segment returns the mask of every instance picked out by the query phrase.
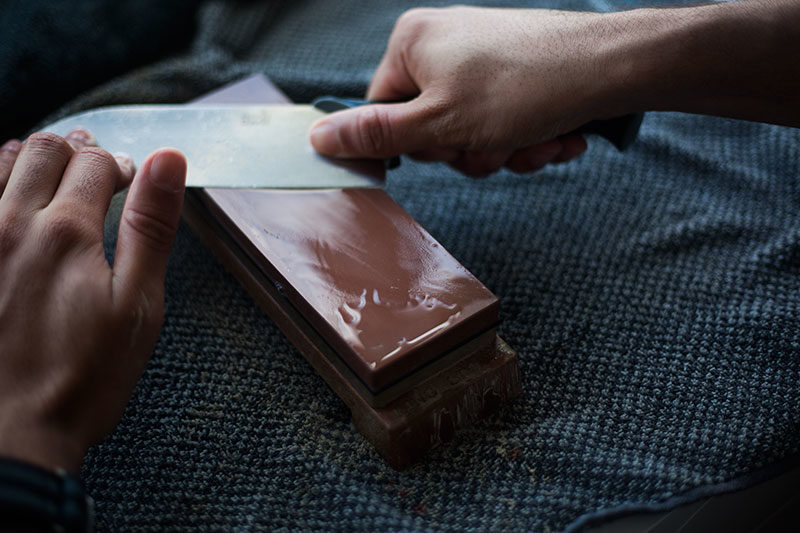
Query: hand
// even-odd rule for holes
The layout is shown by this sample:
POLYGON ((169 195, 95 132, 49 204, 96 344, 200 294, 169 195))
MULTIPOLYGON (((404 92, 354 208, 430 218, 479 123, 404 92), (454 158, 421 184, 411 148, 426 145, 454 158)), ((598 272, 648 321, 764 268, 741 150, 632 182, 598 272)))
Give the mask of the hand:
POLYGON ((567 133, 588 122, 646 110, 702 113, 800 127, 800 64, 795 56, 800 35, 800 2, 793 0, 750 1, 665 9, 638 9, 605 14, 558 11, 469 8, 417 9, 405 13, 396 24, 385 55, 374 76, 367 97, 372 100, 401 100, 415 97, 406 103, 373 105, 335 113, 317 122, 311 130, 311 144, 323 154, 341 157, 390 157, 405 152, 427 160, 443 160, 470 175, 484 175, 504 165, 518 172, 534 170, 546 163, 568 160, 585 149, 584 139, 567 133))
POLYGON ((550 163, 570 160, 587 149, 583 137, 567 133, 596 117, 600 95, 596 94, 603 73, 590 52, 595 14, 537 10, 490 9, 460 7, 443 9, 415 9, 401 15, 390 38, 388 48, 372 80, 367 96, 371 100, 401 100, 416 97, 406 103, 371 105, 326 116, 311 129, 311 144, 323 154, 341 157, 389 157, 403 152, 424 160, 444 160, 467 175, 485 175, 505 166, 516 172, 530 172, 550 163))
POLYGON ((50 468, 60 467, 77 471, 88 447, 112 431, 152 353, 163 318, 164 278, 168 255, 177 228, 183 197, 186 164, 183 156, 171 148, 157 151, 144 161, 134 178, 130 159, 116 158, 92 145, 91 137, 79 130, 68 135, 66 139, 45 132, 32 135, 23 146, 17 140, 6 143, 0 150, 0 374, 0 455, 18 458, 50 468), (109 265, 103 251, 104 219, 115 188, 132 183, 122 215, 113 269, 109 265))

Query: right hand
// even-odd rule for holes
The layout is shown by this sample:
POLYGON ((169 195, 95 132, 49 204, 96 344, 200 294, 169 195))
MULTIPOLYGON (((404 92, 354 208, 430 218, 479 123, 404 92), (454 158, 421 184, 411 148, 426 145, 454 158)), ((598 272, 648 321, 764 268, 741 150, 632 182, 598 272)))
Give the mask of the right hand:
POLYGON ((505 166, 516 172, 529 172, 550 163, 570 160, 586 150, 584 137, 567 133, 596 118, 603 73, 593 56, 591 45, 596 14, 527 9, 495 9, 458 7, 443 9, 414 9, 401 16, 390 38, 387 51, 375 73, 367 95, 371 101, 413 99, 404 103, 370 105, 335 113, 320 120, 311 130, 312 145, 323 154, 339 157, 389 157, 405 152, 424 160, 444 160, 467 175, 485 175, 505 166))

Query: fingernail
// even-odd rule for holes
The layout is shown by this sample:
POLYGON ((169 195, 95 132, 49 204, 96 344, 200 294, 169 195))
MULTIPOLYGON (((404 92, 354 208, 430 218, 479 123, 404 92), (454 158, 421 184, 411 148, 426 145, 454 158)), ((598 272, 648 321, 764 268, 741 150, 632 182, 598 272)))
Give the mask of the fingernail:
POLYGON ((132 159, 128 154, 122 152, 118 152, 113 155, 115 159, 122 170, 130 174, 132 174, 135 170, 135 166, 132 159))
POLYGON ((328 123, 323 123, 311 129, 310 136, 310 140, 313 147, 319 152, 326 155, 335 156, 339 154, 342 150, 341 144, 337 129, 328 123))
POLYGON ((93 135, 87 130, 83 128, 76 128, 65 135, 65 139, 74 141, 80 143, 84 145, 93 145, 97 143, 93 135))
POLYGON ((1 151, 8 151, 12 152, 17 153, 21 150, 22 144, 21 142, 15 139, 13 139, 4 143, 0 148, 1 151))
POLYGON ((158 153, 151 162, 149 176, 152 183, 157 187, 165 191, 172 193, 181 191, 184 187, 184 180, 185 170, 182 162, 174 152, 166 151, 158 153))

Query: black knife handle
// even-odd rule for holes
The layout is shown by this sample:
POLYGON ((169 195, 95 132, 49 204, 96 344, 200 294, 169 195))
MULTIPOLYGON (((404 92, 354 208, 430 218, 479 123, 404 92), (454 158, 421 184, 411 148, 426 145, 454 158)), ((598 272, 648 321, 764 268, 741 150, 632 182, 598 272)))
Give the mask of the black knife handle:
POLYGON ((576 129, 574 133, 583 134, 593 134, 598 135, 606 139, 616 147, 618 151, 623 151, 627 149, 637 137, 644 115, 645 114, 640 112, 626 115, 610 119, 592 121, 576 129))
MULTIPOLYGON (((589 134, 598 135, 606 139, 620 151, 626 150, 637 137, 645 113, 634 113, 610 119, 592 121, 576 129, 574 133, 584 135, 589 134)), ((324 96, 313 100, 312 105, 316 108, 327 113, 374 103, 363 99, 342 98, 331 96, 324 96)), ((393 169, 400 165, 400 157, 393 157, 385 160, 386 169, 393 169)))

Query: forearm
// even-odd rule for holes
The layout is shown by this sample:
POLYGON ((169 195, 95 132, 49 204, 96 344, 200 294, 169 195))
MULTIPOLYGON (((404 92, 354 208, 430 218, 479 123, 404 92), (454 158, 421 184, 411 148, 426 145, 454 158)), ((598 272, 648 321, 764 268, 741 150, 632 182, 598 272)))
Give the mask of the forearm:
POLYGON ((598 23, 601 34, 596 51, 607 77, 605 85, 608 89, 599 108, 603 114, 619 114, 632 111, 658 110, 700 113, 789 125, 800 126, 800 3, 796 0, 745 0, 740 2, 673 9, 644 9, 599 16, 598 23))
POLYGON ((385 54, 371 82, 368 97, 373 100, 407 100, 402 103, 378 104, 335 113, 320 120, 312 130, 311 143, 322 154, 339 157, 388 157, 405 152, 425 160, 442 160, 469 175, 484 175, 505 166, 518 173, 538 169, 546 162, 564 161, 580 153, 585 144, 553 145, 553 140, 576 139, 570 132, 593 120, 610 118, 641 111, 684 111, 800 126, 800 0, 742 0, 729 3, 670 9, 643 9, 612 13, 596 13, 531 9, 494 9, 461 7, 411 10, 398 19, 385 54))

